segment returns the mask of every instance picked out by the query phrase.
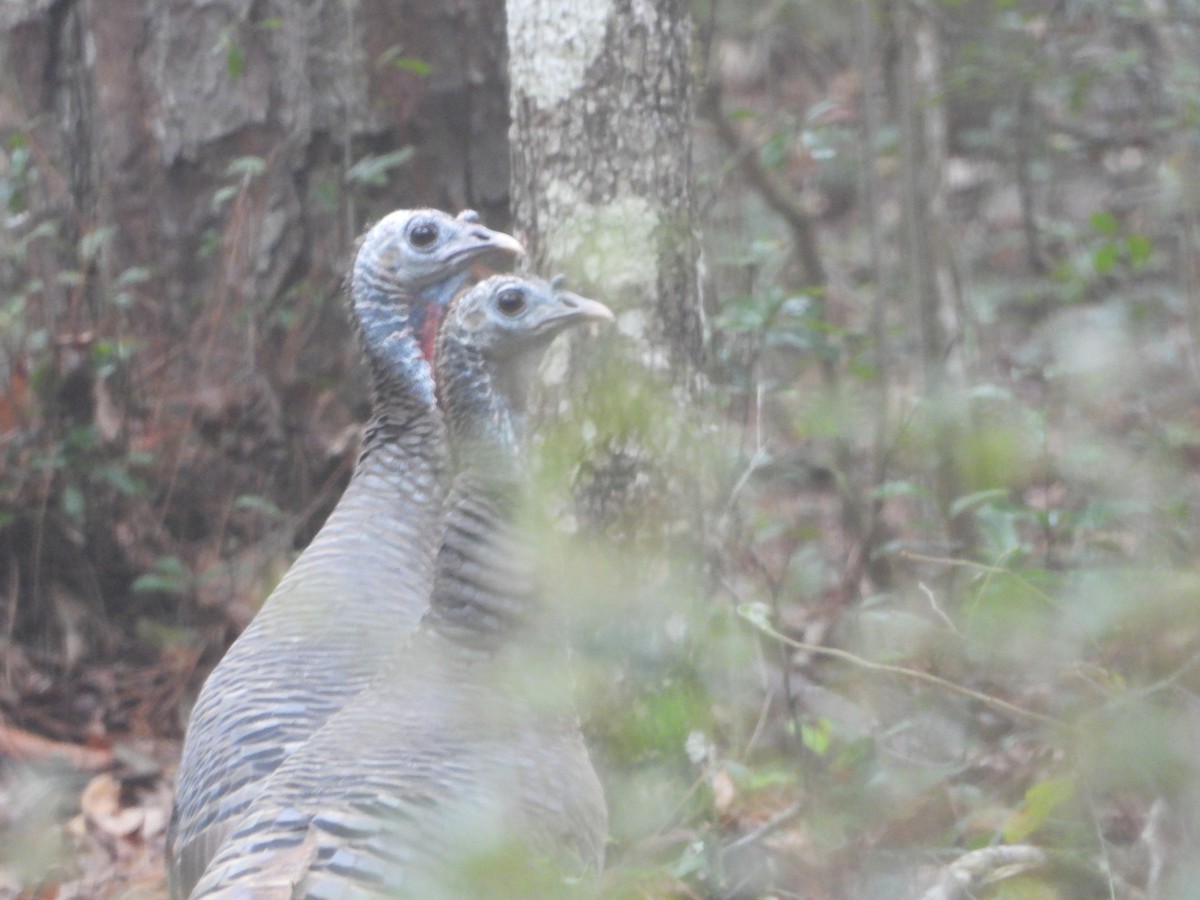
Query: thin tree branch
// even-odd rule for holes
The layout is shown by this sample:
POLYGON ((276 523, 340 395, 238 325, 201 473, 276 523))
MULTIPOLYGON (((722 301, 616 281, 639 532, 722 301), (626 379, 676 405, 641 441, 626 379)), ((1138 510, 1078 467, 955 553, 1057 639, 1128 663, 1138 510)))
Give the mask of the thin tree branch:
POLYGON ((718 137, 736 161, 743 175, 768 206, 784 219, 790 230, 804 270, 805 279, 808 285, 823 289, 827 282, 827 276, 819 253, 814 222, 795 194, 777 177, 762 166, 755 148, 748 145, 735 125, 725 114, 722 108, 720 88, 711 81, 701 94, 697 112, 714 126, 718 137))
POLYGON ((835 658, 866 670, 893 675, 932 685, 948 692, 957 694, 1022 718, 1045 724, 1059 726, 1062 722, 1050 716, 1024 709, 1001 699, 947 680, 920 670, 889 664, 875 662, 844 650, 795 640, 778 631, 762 616, 740 607, 739 615, 761 632, 791 648, 814 654, 835 658))

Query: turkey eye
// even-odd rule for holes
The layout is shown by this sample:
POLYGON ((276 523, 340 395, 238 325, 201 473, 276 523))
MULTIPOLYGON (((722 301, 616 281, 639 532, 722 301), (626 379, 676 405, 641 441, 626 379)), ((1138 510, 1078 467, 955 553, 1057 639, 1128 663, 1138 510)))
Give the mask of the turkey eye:
POLYGON ((526 305, 525 297, 521 291, 514 289, 510 289, 501 293, 497 299, 497 306, 502 313, 508 316, 516 316, 524 310, 526 305))
POLYGON ((437 239, 438 235, 438 231, 435 225, 428 223, 422 223, 413 227, 409 236, 410 241, 415 247, 423 249, 431 246, 437 239))

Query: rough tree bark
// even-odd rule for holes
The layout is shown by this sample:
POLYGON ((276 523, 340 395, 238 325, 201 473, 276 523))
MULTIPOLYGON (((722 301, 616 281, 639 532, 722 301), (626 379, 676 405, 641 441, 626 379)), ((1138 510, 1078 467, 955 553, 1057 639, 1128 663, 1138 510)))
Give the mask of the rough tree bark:
MULTIPOLYGON (((582 368, 622 374, 619 380, 603 379, 603 391, 621 394, 628 407, 637 406, 636 394, 648 384, 666 384, 685 408, 700 388, 704 340, 698 281, 698 244, 693 226, 692 132, 694 108, 689 7, 683 0, 576 0, 567 4, 545 0, 508 0, 512 130, 513 206, 515 226, 526 237, 533 267, 545 273, 565 272, 576 289, 602 299, 617 311, 620 339, 605 341, 582 368)), ((658 419, 650 424, 661 432, 653 437, 635 428, 599 450, 590 463, 595 477, 585 492, 600 524, 634 500, 635 485, 658 484, 639 503, 669 510, 669 496, 683 486, 646 474, 659 468, 647 446, 671 452, 685 435, 683 423, 658 419)), ((694 492, 677 512, 694 507, 694 492)), ((583 398, 584 416, 597 398, 583 398)))
POLYGON ((271 298, 307 269, 307 257, 315 250, 345 253, 341 205, 346 167, 360 157, 419 142, 422 150, 409 169, 381 186, 370 213, 399 201, 477 205, 486 215, 504 217, 507 203, 502 32, 503 12, 500 2, 440 4, 424 11, 375 0, 294 5, 246 0, 93 3, 88 0, 8 3, 0 14, 6 93, 1 126, 7 135, 25 130, 37 144, 57 211, 77 234, 106 223, 118 227, 105 262, 109 269, 141 264, 152 268, 149 313, 186 319, 185 304, 213 296, 220 260, 205 260, 200 251, 207 230, 227 226, 211 199, 228 180, 227 165, 238 157, 261 156, 266 163, 256 227, 248 241, 244 291, 271 298))
MULTIPOLYGON (((128 596, 129 579, 164 555, 180 556, 193 568, 238 548, 227 532, 237 496, 263 495, 291 512, 336 496, 311 425, 334 396, 336 434, 364 409, 361 390, 350 403, 316 382, 337 383, 358 363, 337 290, 354 238, 366 222, 397 205, 475 206, 492 224, 505 225, 508 201, 507 100, 503 0, 454 0, 431 4, 377 0, 321 0, 300 4, 261 0, 8 0, 0 9, 0 178, 16 186, 16 159, 27 152, 34 171, 23 216, 4 219, 0 239, 23 249, 4 255, 0 279, 10 296, 26 291, 19 332, 0 342, 0 384, 44 363, 38 345, 76 348, 75 362, 87 369, 96 348, 107 343, 127 349, 118 380, 89 371, 75 424, 96 425, 98 396, 107 402, 101 452, 149 451, 156 459, 142 516, 114 512, 109 521, 87 521, 69 570, 89 570, 74 580, 106 603, 128 596), (367 174, 353 165, 411 146, 416 150, 409 160, 367 174), (22 245, 40 222, 51 229, 22 245)), ((49 525, 20 517, 0 534, 0 570, 19 564, 23 610, 39 603, 48 552, 65 543, 49 525)), ((31 505, 57 510, 60 483, 49 480, 31 505)))

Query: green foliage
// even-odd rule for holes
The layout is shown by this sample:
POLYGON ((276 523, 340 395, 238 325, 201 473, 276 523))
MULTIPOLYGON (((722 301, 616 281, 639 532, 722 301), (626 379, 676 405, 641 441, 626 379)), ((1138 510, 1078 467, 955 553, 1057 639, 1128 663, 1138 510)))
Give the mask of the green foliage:
POLYGON ((385 154, 369 155, 359 160, 347 170, 345 177, 348 184, 359 187, 379 187, 387 184, 391 171, 408 163, 414 152, 414 147, 408 146, 385 154))
POLYGON ((245 49, 240 41, 237 25, 229 25, 222 29, 218 39, 212 50, 213 55, 223 57, 225 65, 226 72, 231 79, 238 79, 243 75, 245 68, 245 49))
MULTIPOLYGON (((710 391, 694 425, 677 429, 680 401, 665 379, 633 379, 619 338, 581 350, 578 415, 538 431, 539 510, 528 511, 550 596, 564 598, 580 662, 580 705, 612 807, 614 896, 842 896, 851 885, 887 897, 911 888, 911 867, 880 889, 882 859, 935 867, 970 849, 1027 843, 1085 863, 1145 855, 1145 809, 1165 797, 1185 819, 1200 820, 1195 742, 1200 640, 1200 429, 1195 412, 1196 272, 1200 186, 1194 40, 1188 27, 1137 2, 978 0, 866 5, 877 26, 874 66, 858 71, 858 3, 717 4, 713 47, 745 155, 716 160, 699 199, 712 229, 704 271, 712 286, 710 391), (939 186, 903 171, 903 102, 893 66, 908 51, 896 10, 930 29, 939 90, 916 101, 950 160, 939 186), (919 361, 904 177, 935 212, 947 374, 940 384, 919 361), (672 478, 704 471, 709 532, 679 535, 672 478), (816 232, 828 284, 810 285, 795 252, 797 218, 816 232), (736 173, 749 159, 793 200, 787 222, 736 173), (693 581, 671 580, 679 546, 704 546, 693 581), (625 476, 636 482, 627 507, 606 509, 602 487, 625 476), (1112 819, 1128 814, 1133 836, 1116 850, 1112 819), (873 98, 879 120, 868 142, 862 115, 873 98), (662 461, 660 472, 639 473, 635 452, 662 461), (861 193, 869 173, 877 181, 874 210, 861 193), (617 535, 609 544, 592 536, 600 520, 617 535)), ((119 327, 153 273, 105 271, 119 232, 101 222, 69 227, 36 216, 43 183, 28 136, 8 137, 0 179, 7 291, 0 303, 1 361, 27 363, 30 399, 1 451, 0 538, 41 523, 75 550, 135 500, 156 534, 170 486, 127 441, 72 413, 61 325, 36 314, 50 294, 93 312, 101 326, 83 354, 83 371, 103 385, 120 381, 147 350, 119 327)), ((384 202, 420 149, 363 146, 310 181, 306 201, 327 215, 353 198, 384 202)), ((175 611, 206 583, 185 552, 156 547, 120 591, 175 611)), ((211 199, 212 216, 236 225, 270 172, 267 159, 248 155, 230 163, 211 199)), ((256 43, 282 24, 277 17, 223 29, 211 60, 232 79, 246 79, 256 43)), ((304 326, 306 287, 244 317, 273 337, 304 326)), ((610 260, 639 251, 641 239, 604 223, 580 237, 583 257, 610 260)), ((975 890, 982 897, 1070 896, 1049 873, 1033 871, 975 890)), ((286 517, 272 495, 238 488, 225 511, 262 529, 286 517)), ((375 67, 427 78, 432 66, 397 44, 375 57, 375 67)), ((152 647, 178 647, 188 636, 152 615, 139 617, 137 637, 152 647)), ((505 866, 503 849, 463 870, 472 890, 505 866)), ((494 889, 528 897, 553 890, 535 878, 494 889)), ((214 227, 202 252, 220 254, 225 233, 214 227)))
POLYGON ((1050 778, 1032 786, 1026 792, 1023 802, 1006 823, 1003 829, 1003 839, 1009 843, 1021 843, 1039 831, 1061 807, 1075 797, 1076 789, 1074 778, 1050 778))
POLYGON ((190 570, 175 556, 167 556, 156 559, 151 570, 139 576, 132 582, 131 589, 136 593, 149 593, 184 594, 191 590, 193 580, 190 570))
POLYGON ((423 77, 432 73, 432 67, 428 62, 406 54, 401 45, 393 45, 379 55, 375 63, 381 67, 391 67, 423 77))
POLYGON ((243 156, 235 159, 228 164, 225 171, 227 183, 215 191, 210 205, 214 212, 219 211, 242 193, 252 184, 267 173, 267 163, 265 159, 255 156, 243 156))

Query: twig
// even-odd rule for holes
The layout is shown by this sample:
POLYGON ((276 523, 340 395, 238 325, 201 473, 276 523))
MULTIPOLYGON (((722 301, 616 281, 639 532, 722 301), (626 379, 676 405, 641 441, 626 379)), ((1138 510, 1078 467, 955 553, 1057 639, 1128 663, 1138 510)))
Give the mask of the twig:
POLYGON ((112 750, 104 750, 51 740, 20 728, 0 723, 0 757, 19 762, 30 762, 39 763, 56 762, 65 763, 76 770, 93 772, 110 768, 114 762, 112 750))
POLYGON ((739 495, 754 473, 770 459, 765 447, 762 431, 762 405, 763 393, 762 384, 757 384, 756 389, 756 406, 755 451, 748 461, 744 470, 731 490, 729 498, 726 504, 726 515, 729 515, 736 502, 739 495))
POLYGON ((800 814, 806 805, 803 799, 795 802, 788 807, 772 816, 759 826, 721 849, 722 855, 760 841, 800 814))
POLYGON ((933 610, 946 624, 955 634, 962 634, 949 617, 941 608, 932 590, 923 581, 918 581, 918 587, 927 597, 933 610))
POLYGON ((1112 878, 1112 863, 1109 852, 1109 844, 1104 835, 1102 826, 1095 799, 1085 783, 1084 790, 1088 811, 1091 819, 1097 842, 1097 846, 1104 862, 1103 870, 1108 876, 1108 892, 1109 900, 1116 900, 1117 895, 1115 885, 1112 878))
POLYGON ((1057 600, 1022 576, 1008 569, 971 560, 930 556, 916 553, 903 549, 899 554, 901 558, 918 562, 925 562, 957 567, 972 569, 988 575, 1006 575, 1016 580, 1053 608, 1059 608, 1057 600))
POLYGON ((737 127, 725 115, 721 105, 720 88, 711 81, 702 94, 697 112, 714 126, 718 137, 737 162, 742 174, 767 205, 785 220, 791 232, 804 269, 806 283, 822 289, 828 281, 819 253, 815 229, 812 218, 794 193, 763 167, 753 148, 748 147, 737 127))
POLYGON ((966 853, 944 869, 937 883, 922 895, 921 900, 965 900, 976 895, 975 889, 984 884, 1046 866, 1050 857, 1040 848, 1024 845, 990 847, 966 853))
POLYGON ((1130 693, 1135 698, 1143 698, 1168 687, 1172 686, 1200 662, 1200 650, 1197 650, 1171 674, 1160 680, 1130 693))
POLYGON ((947 680, 920 670, 889 664, 875 662, 841 649, 794 640, 776 630, 761 616, 749 611, 743 606, 739 611, 739 615, 760 631, 789 647, 806 652, 838 659, 864 669, 888 674, 926 683, 1026 719, 1057 726, 1062 723, 1050 716, 1024 709, 1001 699, 947 680))
MULTIPOLYGON (((1115 897, 1115 884, 1111 874, 1100 872, 1093 864, 1070 854, 1027 845, 990 846, 966 853, 944 868, 936 883, 921 896, 920 900, 967 900, 980 896, 982 889, 1033 870, 1047 870, 1072 886, 1082 896, 1097 896, 1100 891, 1115 897)), ((1122 883, 1122 896, 1143 896, 1122 883)))

